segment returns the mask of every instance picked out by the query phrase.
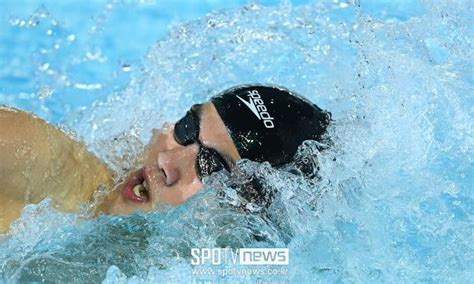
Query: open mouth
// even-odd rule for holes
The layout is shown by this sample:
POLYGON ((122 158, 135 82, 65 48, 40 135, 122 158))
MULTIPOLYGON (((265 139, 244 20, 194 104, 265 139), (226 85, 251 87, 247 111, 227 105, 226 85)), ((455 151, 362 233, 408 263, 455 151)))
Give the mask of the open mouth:
POLYGON ((143 203, 149 200, 148 185, 145 176, 144 170, 140 169, 132 175, 129 179, 125 184, 122 191, 125 198, 133 202, 138 203, 143 203))

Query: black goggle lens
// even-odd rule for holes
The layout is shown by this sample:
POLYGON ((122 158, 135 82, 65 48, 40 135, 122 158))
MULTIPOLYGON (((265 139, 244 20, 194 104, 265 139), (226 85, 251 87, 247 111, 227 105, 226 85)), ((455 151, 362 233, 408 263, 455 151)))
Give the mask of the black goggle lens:
POLYGON ((227 164, 220 154, 216 150, 206 147, 199 142, 199 117, 193 108, 187 112, 186 115, 177 122, 174 127, 174 137, 179 145, 186 146, 197 142, 200 146, 196 161, 196 166, 197 174, 200 180, 204 177, 223 169, 230 170, 227 164))
POLYGON ((221 171, 221 170, 225 169, 229 171, 227 164, 220 154, 215 150, 201 145, 196 161, 196 165, 197 173, 201 180, 204 176, 208 176, 215 172, 221 171))
POLYGON ((191 110, 186 113, 186 115, 177 122, 174 127, 174 138, 180 145, 185 146, 192 144, 198 140, 199 132, 199 121, 197 115, 191 110))

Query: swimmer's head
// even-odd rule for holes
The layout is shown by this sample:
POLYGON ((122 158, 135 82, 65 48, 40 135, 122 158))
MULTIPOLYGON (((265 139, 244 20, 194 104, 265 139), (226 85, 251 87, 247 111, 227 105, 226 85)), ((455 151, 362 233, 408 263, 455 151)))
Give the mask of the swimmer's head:
POLYGON ((211 100, 217 110, 238 150, 240 157, 259 162, 267 162, 276 167, 286 164, 290 161, 303 141, 308 140, 321 141, 328 125, 330 120, 330 115, 309 101, 284 88, 269 86, 240 86, 226 91, 211 100))
POLYGON ((137 209, 148 210, 156 209, 160 204, 179 205, 195 194, 203 187, 202 180, 214 172, 223 170, 232 171, 238 159, 247 159, 259 162, 268 162, 273 166, 278 167, 289 163, 304 140, 321 141, 331 118, 329 114, 307 100, 285 89, 271 86, 247 85, 226 90, 214 97, 207 103, 195 105, 175 125, 165 125, 161 130, 156 130, 145 152, 142 167, 130 173, 104 203, 100 210, 112 213, 127 213, 137 209))

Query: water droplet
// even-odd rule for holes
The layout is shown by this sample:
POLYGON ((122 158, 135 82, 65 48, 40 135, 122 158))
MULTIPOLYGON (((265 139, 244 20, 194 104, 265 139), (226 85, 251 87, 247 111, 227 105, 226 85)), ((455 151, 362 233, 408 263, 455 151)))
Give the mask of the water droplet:
POLYGON ((102 87, 102 85, 98 83, 96 84, 90 84, 78 83, 73 84, 74 88, 85 90, 92 90, 101 89, 102 87))
POLYGON ((50 15, 49 14, 49 13, 46 8, 42 5, 37 9, 35 10, 34 15, 35 15, 41 18, 45 18, 50 15))
POLYGON ((349 7, 349 4, 344 2, 343 2, 339 4, 340 8, 345 8, 349 7))
POLYGON ((49 63, 46 63, 42 64, 39 68, 39 70, 44 71, 48 70, 49 66, 50 66, 49 63))
POLYGON ((74 34, 70 34, 67 38, 68 41, 70 42, 74 41, 76 37, 75 36, 74 34))
POLYGON ((131 65, 127 64, 123 64, 122 67, 122 71, 125 72, 130 72, 132 68, 131 69, 131 65))
POLYGON ((53 91, 50 86, 42 86, 38 91, 38 98, 40 99, 44 99, 52 95, 53 93, 53 91))
POLYGON ((92 61, 96 60, 101 61, 105 60, 103 56, 102 58, 102 51, 99 49, 95 50, 93 52, 89 51, 86 53, 86 57, 87 59, 92 61))
POLYGON ((11 18, 10 21, 9 20, 11 26, 18 26, 20 21, 18 18, 11 18))
POLYGON ((36 17, 33 18, 28 20, 28 24, 27 22, 28 27, 34 27, 38 25, 39 23, 39 22, 36 18, 36 17))

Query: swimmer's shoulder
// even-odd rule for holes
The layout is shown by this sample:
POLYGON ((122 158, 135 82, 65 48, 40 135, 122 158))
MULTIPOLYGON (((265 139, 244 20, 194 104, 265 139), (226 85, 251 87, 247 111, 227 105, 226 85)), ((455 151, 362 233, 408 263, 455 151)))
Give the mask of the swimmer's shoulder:
MULTIPOLYGON (((18 149, 19 145, 36 146, 46 146, 45 136, 46 132, 50 132, 53 127, 45 121, 32 113, 8 106, 0 106, 0 148, 3 148, 4 152, 10 148, 14 149, 18 149)), ((3 153, 10 156, 13 153, 3 153)))
POLYGON ((43 124, 39 118, 32 114, 12 107, 4 106, 0 106, 0 148, 3 148, 3 155, 12 154, 5 150, 7 150, 21 144, 25 141, 29 141, 34 138, 38 131, 37 126, 43 124))
POLYGON ((32 113, 22 110, 18 109, 14 107, 4 105, 0 105, 0 119, 5 119, 13 117, 28 117, 34 119, 39 119, 37 116, 32 113))
POLYGON ((81 144, 80 147, 83 147, 82 143, 75 137, 70 132, 56 126, 39 117, 33 113, 23 110, 8 106, 0 105, 0 142, 4 141, 8 141, 16 145, 25 144, 33 144, 40 147, 45 146, 51 147, 53 143, 59 145, 54 145, 59 149, 61 145, 70 145, 81 144))
POLYGON ((31 130, 30 127, 38 125, 43 125, 47 124, 46 122, 32 113, 8 106, 0 105, 0 129, 3 133, 0 134, 3 136, 12 136, 19 132, 23 132, 31 130), (16 130, 12 132, 4 132, 7 130, 16 130))
POLYGON ((51 198, 60 210, 77 210, 81 204, 89 200, 96 189, 103 184, 112 186, 113 180, 113 174, 105 164, 88 151, 85 145, 68 133, 29 112, 10 107, 0 106, 0 194, 9 196, 9 200, 19 200, 28 203, 36 203, 46 197, 51 198))

